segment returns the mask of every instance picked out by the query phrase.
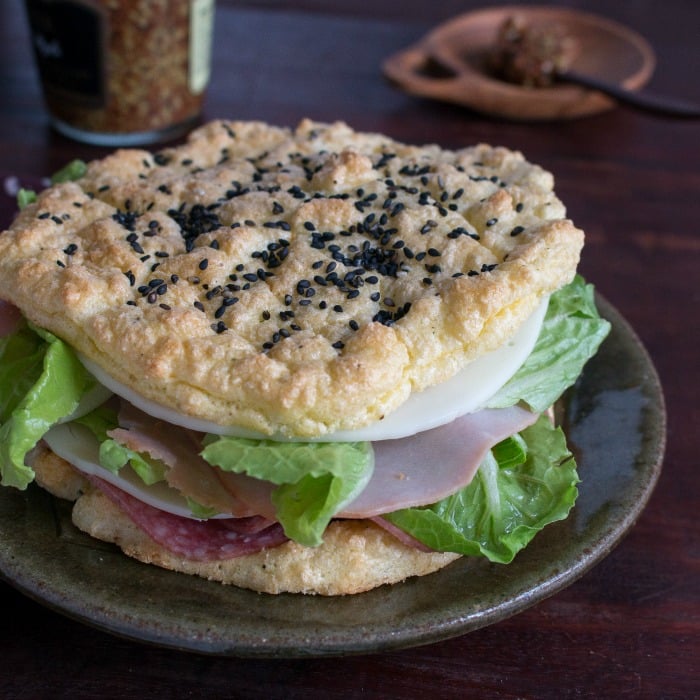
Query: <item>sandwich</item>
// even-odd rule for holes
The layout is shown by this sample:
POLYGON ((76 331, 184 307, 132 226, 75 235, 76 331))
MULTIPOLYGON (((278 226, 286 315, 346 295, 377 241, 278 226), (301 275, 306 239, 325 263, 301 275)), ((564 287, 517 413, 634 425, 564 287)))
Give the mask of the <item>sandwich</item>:
POLYGON ((255 122, 217 120, 194 131, 184 144, 154 152, 126 149, 85 165, 78 163, 40 194, 23 192, 20 213, 0 238, 0 466, 3 486, 25 489, 32 483, 70 501, 76 527, 146 563, 265 593, 351 594, 433 572, 466 555, 506 564, 547 524, 566 518, 575 502, 580 475, 551 409, 577 378, 610 329, 595 308, 593 290, 576 272, 584 239, 554 192, 552 175, 513 150, 481 144, 457 150, 402 144, 384 135, 356 132, 345 124, 302 121, 294 130, 255 122))

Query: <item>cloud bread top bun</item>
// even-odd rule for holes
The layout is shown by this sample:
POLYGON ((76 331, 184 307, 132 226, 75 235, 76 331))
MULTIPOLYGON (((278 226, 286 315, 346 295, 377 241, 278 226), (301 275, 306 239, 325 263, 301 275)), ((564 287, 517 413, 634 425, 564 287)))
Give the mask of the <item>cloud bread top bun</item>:
POLYGON ((550 174, 509 149, 480 145, 456 151, 405 145, 381 135, 355 132, 343 123, 323 124, 305 120, 294 131, 256 122, 213 121, 194 132, 184 145, 154 153, 124 149, 91 164, 81 181, 52 186, 22 211, 0 241, 0 297, 15 303, 32 322, 57 334, 119 381, 152 400, 195 417, 261 431, 303 437, 369 425, 402 403, 410 393, 448 379, 468 362, 505 342, 545 296, 573 279, 584 237, 566 218, 550 174))

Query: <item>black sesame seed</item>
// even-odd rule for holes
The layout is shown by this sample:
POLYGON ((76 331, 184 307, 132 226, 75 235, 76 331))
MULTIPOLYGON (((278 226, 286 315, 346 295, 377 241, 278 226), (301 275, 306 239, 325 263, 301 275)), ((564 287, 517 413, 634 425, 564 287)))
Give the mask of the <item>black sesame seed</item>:
POLYGON ((77 244, 73 243, 71 243, 65 248, 63 252, 68 255, 73 255, 78 249, 78 248, 77 244))
POLYGON ((489 227, 493 226, 494 225, 498 222, 498 218, 495 217, 490 219, 486 222, 486 226, 489 227))
POLYGON ((521 202, 517 204, 515 208, 515 211, 519 213, 523 211, 524 207, 524 204, 521 202))
POLYGON ((353 331, 357 331, 359 329, 359 325, 357 321, 353 319, 351 320, 350 320, 348 325, 353 331))
POLYGON ((335 349, 343 349, 345 345, 342 341, 337 341, 333 343, 332 346, 335 349))
POLYGON ((511 236, 516 236, 523 232, 526 229, 522 226, 515 226, 510 233, 511 236))

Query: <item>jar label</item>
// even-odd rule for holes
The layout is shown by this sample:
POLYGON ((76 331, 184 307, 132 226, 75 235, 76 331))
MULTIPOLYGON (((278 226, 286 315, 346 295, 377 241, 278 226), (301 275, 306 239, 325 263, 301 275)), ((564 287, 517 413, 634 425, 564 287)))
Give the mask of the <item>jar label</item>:
POLYGON ((192 0, 190 4, 190 22, 189 71, 189 89, 194 94, 199 94, 204 91, 208 83, 210 75, 212 40, 214 13, 214 0, 192 0))
POLYGON ((38 70, 44 87, 55 94, 62 94, 91 106, 101 106, 104 100, 103 72, 104 68, 103 49, 104 18, 101 11, 93 5, 73 0, 27 0, 26 5, 38 70))

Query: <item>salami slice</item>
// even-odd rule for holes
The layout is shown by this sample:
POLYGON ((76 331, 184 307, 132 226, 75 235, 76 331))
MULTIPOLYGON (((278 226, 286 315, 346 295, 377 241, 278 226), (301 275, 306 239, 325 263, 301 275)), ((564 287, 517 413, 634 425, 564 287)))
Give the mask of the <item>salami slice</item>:
POLYGON ((138 527, 142 529, 157 543, 173 553, 193 561, 212 561, 230 559, 280 545, 288 539, 279 524, 257 516, 243 518, 195 520, 165 512, 142 502, 98 477, 88 476, 91 482, 126 513, 138 527))

